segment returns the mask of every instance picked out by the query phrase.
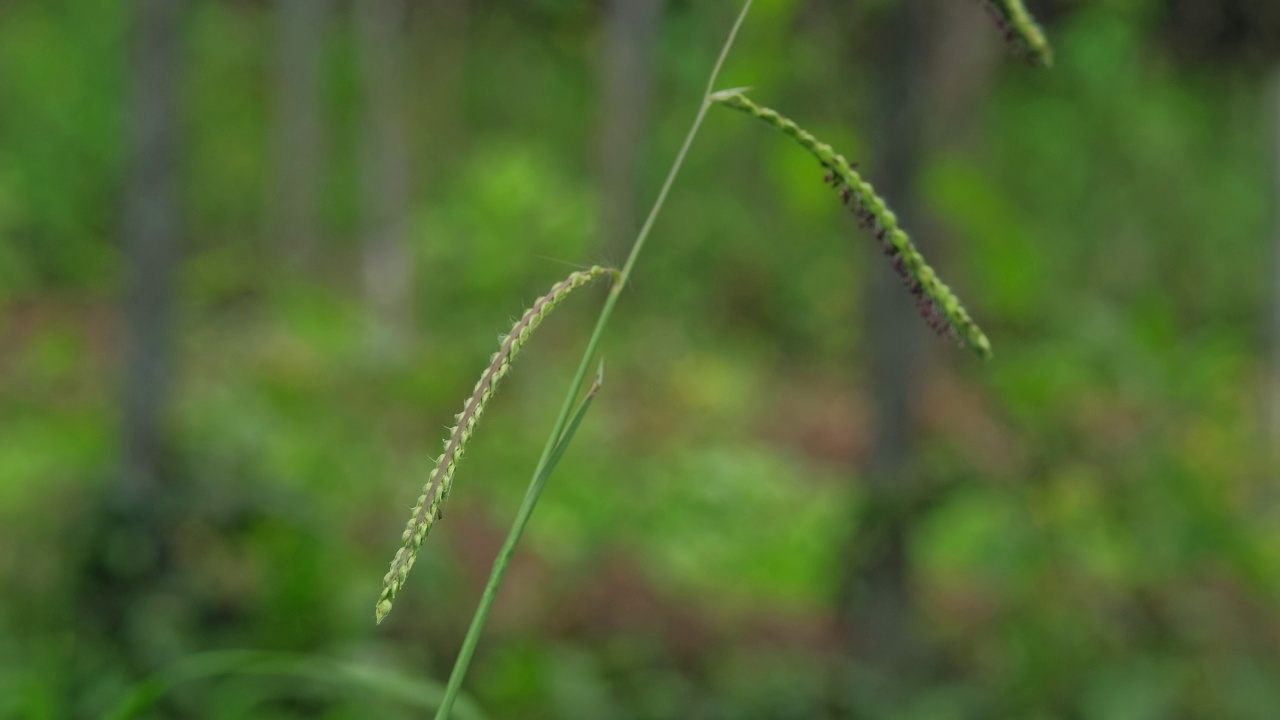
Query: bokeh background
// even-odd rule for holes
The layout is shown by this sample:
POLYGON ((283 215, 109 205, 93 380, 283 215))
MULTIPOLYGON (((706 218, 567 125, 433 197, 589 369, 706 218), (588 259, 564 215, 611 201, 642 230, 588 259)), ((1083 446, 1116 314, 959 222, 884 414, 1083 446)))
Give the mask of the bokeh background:
MULTIPOLYGON (((793 116, 861 165, 991 337, 997 356, 985 365, 929 332, 884 261, 799 148, 745 116, 712 108, 605 339, 606 385, 535 512, 465 684, 472 703, 492 718, 1276 718, 1280 712, 1280 256, 1276 180, 1280 159, 1280 7, 1270 0, 1041 0, 1030 3, 1056 46, 1056 66, 1038 71, 1011 57, 980 2, 757 0, 720 79, 793 116)), ((604 293, 583 290, 539 330, 470 446, 449 505, 387 623, 372 623, 380 581, 449 423, 511 319, 574 266, 621 262, 696 109, 703 82, 738 7, 728 0, 0 0, 0 718, 99 718, 132 696, 142 717, 421 718, 406 694, 429 698, 446 676, 604 293), (227 662, 229 650, 269 651, 271 662, 227 662), (410 689, 390 696, 369 678, 410 689)))

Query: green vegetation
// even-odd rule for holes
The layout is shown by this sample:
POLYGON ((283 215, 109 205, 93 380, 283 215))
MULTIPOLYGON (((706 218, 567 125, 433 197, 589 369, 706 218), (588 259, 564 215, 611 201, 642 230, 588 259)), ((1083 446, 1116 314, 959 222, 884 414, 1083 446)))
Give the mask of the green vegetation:
POLYGON ((1011 61, 979 3, 922 3, 926 37, 901 44, 900 3, 756 2, 716 87, 753 86, 749 96, 801 120, 871 184, 999 350, 986 364, 931 338, 922 322, 892 322, 907 363, 881 362, 878 323, 915 312, 882 263, 806 154, 731 113, 709 110, 674 185, 595 354, 608 360, 608 382, 558 409, 567 385, 583 391, 595 361, 572 380, 596 312, 586 290, 543 323, 468 446, 461 483, 382 625, 368 613, 406 513, 437 466, 440 438, 503 331, 570 271, 625 264, 601 210, 619 178, 634 211, 617 232, 630 239, 668 172, 738 2, 657 3, 639 104, 606 113, 611 3, 430 1, 405 10, 403 55, 407 290, 376 262, 369 204, 398 195, 369 180, 368 45, 351 2, 329 2, 314 82, 321 116, 314 233, 290 235, 275 169, 306 124, 280 128, 281 2, 189 1, 182 19, 178 83, 180 252, 172 284, 172 377, 164 407, 163 485, 140 502, 122 495, 123 386, 133 326, 122 293, 132 273, 123 198, 131 192, 132 2, 15 0, 0 6, 0 718, 410 718, 434 711, 462 646, 474 653, 453 717, 610 719, 878 717, 1270 718, 1280 703, 1280 522, 1269 417, 1274 301, 1274 20, 1255 3, 1146 0, 1028 4, 1054 43, 1051 70, 1011 61), (871 607, 843 578, 881 582, 869 568, 892 555, 906 568, 903 651, 840 681, 851 643, 833 620, 841 603, 871 607), (609 171, 602 140, 618 117, 639 119, 630 172, 609 171), (888 368, 906 368, 898 426, 884 421, 888 368), (893 114, 893 87, 905 76, 918 112, 893 114), (503 548, 512 516, 529 520, 518 548, 503 548), (1219 26, 1192 20, 1218 8, 1244 19, 1219 26), (485 595, 495 554, 506 570, 500 591, 485 595), (467 638, 478 599, 488 602, 483 633, 467 638), (521 513, 533 474, 538 511, 521 513), (911 143, 884 140, 909 120, 911 143), (900 465, 882 460, 904 436, 900 465))

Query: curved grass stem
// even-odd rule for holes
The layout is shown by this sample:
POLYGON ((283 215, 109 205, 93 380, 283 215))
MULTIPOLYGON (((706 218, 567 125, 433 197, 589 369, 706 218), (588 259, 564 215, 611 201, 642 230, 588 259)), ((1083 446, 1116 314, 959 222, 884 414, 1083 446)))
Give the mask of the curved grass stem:
MULTIPOLYGON (((711 72, 696 115, 646 219, 636 237, 626 261, 604 304, 546 443, 516 517, 493 565, 490 575, 450 676, 443 699, 435 720, 447 720, 468 668, 484 625, 510 560, 536 505, 546 481, 571 437, 568 431, 572 411, 618 299, 630 277, 638 257, 658 216, 710 105, 710 97, 720 70, 751 5, 752 0, 746 0, 730 31, 711 72)), ((580 411, 585 412, 585 405, 590 398, 590 392, 580 411)), ((580 414, 575 417, 574 428, 581 418, 580 414)))

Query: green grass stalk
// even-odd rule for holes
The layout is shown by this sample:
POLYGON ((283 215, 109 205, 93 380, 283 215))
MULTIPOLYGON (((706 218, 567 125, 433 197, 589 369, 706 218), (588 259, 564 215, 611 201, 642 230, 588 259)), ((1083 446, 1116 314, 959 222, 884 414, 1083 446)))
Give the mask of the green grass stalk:
POLYGON ((567 441, 566 432, 574 406, 618 299, 628 282, 634 267, 711 103, 710 99, 720 70, 753 1, 746 0, 730 31, 711 72, 696 115, 679 151, 637 236, 619 276, 608 295, 535 469, 527 491, 506 539, 495 560, 487 583, 450 676, 436 720, 447 720, 471 661, 481 633, 512 555, 521 538, 551 471, 554 467, 552 461, 563 453, 562 440, 567 441))

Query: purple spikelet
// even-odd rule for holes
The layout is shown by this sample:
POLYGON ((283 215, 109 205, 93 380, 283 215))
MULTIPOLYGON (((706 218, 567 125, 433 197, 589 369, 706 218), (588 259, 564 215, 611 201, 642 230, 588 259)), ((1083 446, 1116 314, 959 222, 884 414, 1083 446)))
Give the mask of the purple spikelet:
MULTIPOLYGON (((886 229, 861 199, 860 195, 842 181, 834 171, 828 167, 823 179, 825 183, 837 188, 843 202, 857 218, 860 226, 870 231, 893 269, 915 300, 919 313, 928 326, 938 335, 955 340, 960 339, 955 328, 949 320, 944 310, 930 298, 923 285, 909 270, 899 250, 887 241, 886 229)), ((851 167, 857 167, 855 162, 851 167)))

